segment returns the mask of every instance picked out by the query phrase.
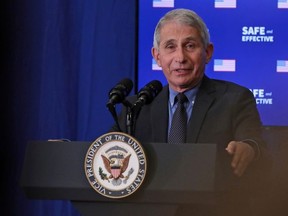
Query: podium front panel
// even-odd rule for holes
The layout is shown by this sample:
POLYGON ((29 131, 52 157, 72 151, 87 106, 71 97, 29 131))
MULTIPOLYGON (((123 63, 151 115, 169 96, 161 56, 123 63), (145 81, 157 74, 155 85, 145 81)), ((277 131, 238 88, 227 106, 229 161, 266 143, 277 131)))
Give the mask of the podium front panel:
MULTIPOLYGON (((154 203, 163 203, 167 204, 178 203, 213 203, 216 190, 215 185, 216 144, 178 144, 156 143, 142 143, 143 147, 147 156, 147 173, 143 185, 132 195, 121 199, 121 202, 154 203)), ((97 193, 90 185, 86 178, 84 168, 84 162, 87 151, 92 142, 59 142, 33 141, 28 144, 21 179, 21 185, 28 198, 37 199, 50 199, 80 201, 119 202, 119 200, 105 197, 97 193)))

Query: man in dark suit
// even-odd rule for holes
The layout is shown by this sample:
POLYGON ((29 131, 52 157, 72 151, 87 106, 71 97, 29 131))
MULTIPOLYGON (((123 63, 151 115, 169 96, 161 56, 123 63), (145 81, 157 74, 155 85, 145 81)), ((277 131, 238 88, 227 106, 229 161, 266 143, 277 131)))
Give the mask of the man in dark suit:
MULTIPOLYGON (((188 117, 187 126, 187 135, 186 142, 195 143, 216 143, 232 157, 231 165, 236 175, 241 176, 250 163, 261 156, 261 149, 264 144, 261 139, 261 122, 253 95, 248 89, 230 82, 210 79, 204 74, 206 65, 212 57, 213 51, 213 45, 210 41, 210 37, 206 25, 198 15, 192 11, 184 9, 177 9, 169 12, 160 20, 156 27, 154 35, 154 42, 152 50, 152 54, 158 65, 162 68, 169 85, 164 87, 163 89, 151 104, 144 106, 138 116, 135 127, 135 137, 141 142, 167 142, 173 115, 178 104, 173 102, 177 93, 181 92, 185 94, 189 101, 186 105, 186 109, 188 117)), ((126 111, 124 109, 120 118, 121 129, 125 130, 126 111)), ((137 99, 132 97, 132 101, 137 99)))
MULTIPOLYGON (((162 69, 168 83, 152 102, 153 103, 143 106, 137 118, 134 135, 141 142, 167 142, 171 127, 173 115, 178 105, 174 100, 178 93, 184 93, 188 100, 185 104, 188 119, 187 124, 186 142, 191 143, 216 143, 219 151, 230 160, 229 165, 235 176, 242 176, 245 172, 250 164, 262 157, 261 156, 264 145, 261 138, 261 123, 253 94, 246 88, 230 82, 211 79, 205 75, 205 67, 212 58, 213 50, 213 45, 210 41, 210 37, 206 25, 198 15, 192 11, 184 9, 176 9, 169 12, 163 17, 159 21, 155 29, 154 36, 154 42, 152 50, 152 54, 157 63, 162 69)), ((125 130, 126 111, 125 108, 119 118, 121 129, 125 130)), ((129 99, 132 103, 136 100, 135 96, 129 99)))

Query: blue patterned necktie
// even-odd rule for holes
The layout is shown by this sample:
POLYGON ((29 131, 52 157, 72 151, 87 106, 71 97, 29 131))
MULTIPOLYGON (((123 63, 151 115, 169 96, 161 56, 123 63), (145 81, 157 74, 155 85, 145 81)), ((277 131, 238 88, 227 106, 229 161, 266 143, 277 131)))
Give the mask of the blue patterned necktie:
POLYGON ((184 93, 179 93, 176 97, 176 101, 178 104, 177 108, 174 113, 172 120, 170 131, 168 139, 169 144, 170 143, 185 143, 186 141, 187 120, 187 116, 186 109, 184 105, 188 100, 184 93))

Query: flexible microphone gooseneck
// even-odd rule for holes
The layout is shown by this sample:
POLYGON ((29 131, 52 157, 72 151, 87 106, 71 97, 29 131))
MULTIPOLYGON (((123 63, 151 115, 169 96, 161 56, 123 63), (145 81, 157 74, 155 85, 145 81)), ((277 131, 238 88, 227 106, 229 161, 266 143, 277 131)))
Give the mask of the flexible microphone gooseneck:
POLYGON ((106 105, 112 115, 117 127, 120 132, 122 131, 120 127, 119 122, 117 117, 117 113, 115 107, 116 104, 125 102, 125 98, 128 96, 131 91, 133 87, 133 83, 130 79, 126 78, 122 80, 112 88, 109 92, 108 97, 109 95, 109 100, 106 105))

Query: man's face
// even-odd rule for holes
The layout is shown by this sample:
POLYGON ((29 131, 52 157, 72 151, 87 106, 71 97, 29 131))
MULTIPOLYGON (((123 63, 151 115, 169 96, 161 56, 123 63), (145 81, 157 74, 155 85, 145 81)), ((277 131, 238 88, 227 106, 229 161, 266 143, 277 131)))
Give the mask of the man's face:
POLYGON ((205 70, 205 66, 209 61, 212 56, 213 50, 213 45, 211 44, 205 49, 203 44, 199 33, 197 29, 193 27, 177 23, 178 22, 167 22, 162 28, 160 32, 160 40, 159 49, 152 48, 152 54, 157 63, 162 69, 167 80, 171 88, 178 92, 182 92, 192 88, 199 83, 203 76, 205 70))

